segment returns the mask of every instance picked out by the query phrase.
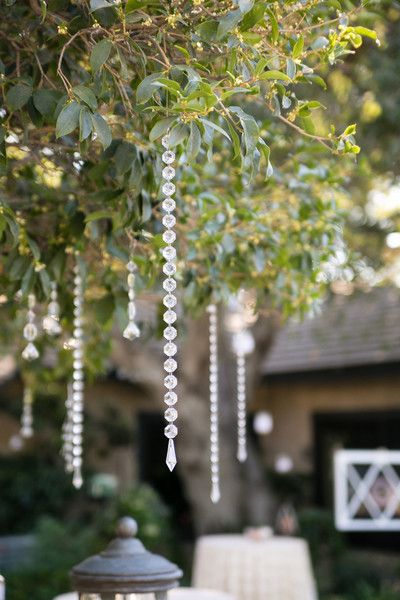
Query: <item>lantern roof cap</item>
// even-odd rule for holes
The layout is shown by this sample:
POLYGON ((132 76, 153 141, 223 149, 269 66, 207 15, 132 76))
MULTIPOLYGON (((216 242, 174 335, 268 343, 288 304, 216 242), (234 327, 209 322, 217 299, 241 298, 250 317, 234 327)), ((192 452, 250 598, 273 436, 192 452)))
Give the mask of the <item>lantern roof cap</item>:
POLYGON ((178 586, 178 581, 182 576, 182 572, 177 566, 161 556, 148 552, 140 541, 134 538, 138 530, 136 521, 129 517, 123 517, 118 523, 116 531, 117 536, 104 551, 97 555, 91 556, 73 568, 71 573, 72 585, 77 592, 118 594, 164 592, 178 586))

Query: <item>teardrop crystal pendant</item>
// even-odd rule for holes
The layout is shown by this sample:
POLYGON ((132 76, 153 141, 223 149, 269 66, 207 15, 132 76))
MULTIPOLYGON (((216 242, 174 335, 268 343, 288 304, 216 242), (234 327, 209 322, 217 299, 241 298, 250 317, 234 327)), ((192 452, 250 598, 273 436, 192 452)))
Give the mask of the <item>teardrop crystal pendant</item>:
POLYGON ((39 352, 37 348, 34 343, 37 337, 38 333, 37 327, 34 322, 35 320, 35 313, 34 311, 36 303, 36 299, 35 295, 31 293, 28 297, 28 301, 27 322, 24 328, 23 332, 23 336, 28 343, 24 349, 22 353, 22 358, 27 361, 31 361, 36 360, 39 356, 39 352))
POLYGON ((164 370, 168 373, 163 382, 167 390, 164 396, 164 401, 167 406, 165 413, 165 418, 168 423, 163 432, 168 440, 166 463, 171 472, 175 468, 177 461, 174 440, 178 432, 175 422, 178 416, 177 410, 173 407, 177 401, 177 394, 173 391, 177 385, 177 378, 173 374, 179 367, 175 359, 177 348, 173 341, 177 334, 176 328, 172 326, 178 317, 173 309, 177 303, 176 297, 173 293, 176 288, 176 281, 174 277, 176 273, 176 250, 173 244, 176 239, 176 235, 172 228, 176 225, 176 217, 172 214, 176 207, 175 201, 171 196, 175 193, 176 187, 171 181, 175 175, 175 169, 171 166, 175 159, 175 154, 169 148, 169 138, 167 134, 162 140, 162 144, 166 150, 161 157, 166 165, 163 169, 162 174, 164 181, 161 191, 167 196, 162 203, 164 214, 162 222, 166 229, 163 234, 163 240, 166 245, 160 250, 165 261, 163 268, 163 272, 166 277, 163 283, 163 287, 166 292, 162 302, 166 308, 163 316, 164 322, 168 325, 164 330, 164 336, 167 341, 164 347, 164 353, 166 357, 164 364, 164 370))
MULTIPOLYGON (((83 271, 79 262, 74 265, 74 289, 73 293, 74 297, 73 340, 72 347, 73 358, 72 387, 72 401, 71 405, 69 438, 71 441, 71 449, 70 464, 66 464, 66 468, 71 468, 73 475, 73 485, 78 490, 83 484, 82 472, 83 436, 83 431, 84 385, 84 373, 83 350, 84 346, 83 337, 82 317, 84 300, 83 271), (74 433, 74 426, 81 425, 74 433)), ((69 396, 71 392, 69 388, 69 396)))
POLYGON ((134 272, 136 271, 136 267, 135 263, 130 259, 126 266, 128 271, 127 281, 128 287, 128 295, 129 299, 128 306, 128 323, 123 333, 123 337, 130 341, 134 340, 140 336, 140 330, 135 321, 136 314, 135 295, 135 277, 134 272))
POLYGON ((47 313, 43 319, 43 328, 46 333, 50 336, 56 336, 60 335, 61 331, 61 326, 59 321, 60 309, 58 302, 58 298, 57 289, 55 282, 52 282, 51 286, 50 301, 48 306, 47 313))
POLYGON ((217 503, 221 499, 220 485, 219 448, 219 406, 218 383, 218 316, 216 304, 210 304, 207 309, 209 316, 209 382, 210 404, 210 457, 211 485, 210 498, 213 503, 217 503))
POLYGON ((23 408, 21 418, 21 426, 20 433, 21 437, 25 439, 29 438, 33 436, 33 414, 32 410, 33 398, 33 394, 32 389, 28 386, 24 387, 23 404, 23 408))

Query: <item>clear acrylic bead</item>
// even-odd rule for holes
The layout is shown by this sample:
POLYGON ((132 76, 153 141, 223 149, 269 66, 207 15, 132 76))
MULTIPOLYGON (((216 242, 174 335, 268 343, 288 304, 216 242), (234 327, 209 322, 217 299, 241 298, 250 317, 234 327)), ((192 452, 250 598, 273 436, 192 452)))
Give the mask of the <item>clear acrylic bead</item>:
POLYGON ((167 150, 167 151, 163 153, 162 157, 162 161, 166 164, 168 165, 172 164, 175 160, 175 153, 171 151, 167 150))
POLYGON ((171 294, 168 294, 164 297, 163 302, 164 306, 165 306, 168 308, 172 308, 176 306, 177 302, 177 300, 175 296, 171 294))
POLYGON ((169 277, 175 274, 177 269, 176 264, 172 262, 168 262, 163 265, 163 273, 169 277))
POLYGON ((166 426, 164 430, 165 435, 168 439, 172 439, 176 437, 178 432, 178 430, 176 426, 171 424, 167 426, 166 426))
POLYGON ((132 273, 136 270, 136 266, 134 262, 130 260, 127 264, 126 267, 129 272, 132 273))
POLYGON ((39 352, 35 345, 31 342, 29 342, 27 346, 25 348, 22 353, 22 357, 24 360, 31 361, 36 360, 39 356, 39 352))
POLYGON ((162 187, 162 191, 166 196, 170 196, 174 194, 176 190, 176 186, 171 182, 166 182, 162 187))
POLYGON ((169 261, 171 261, 175 259, 176 257, 176 249, 172 246, 167 246, 162 249, 162 254, 165 259, 169 261))
POLYGON ((174 323, 176 321, 177 317, 176 312, 172 310, 168 310, 164 313, 163 317, 164 321, 168 324, 170 325, 174 323))
POLYGON ((165 180, 169 180, 168 181, 173 179, 176 173, 174 168, 170 166, 166 166, 162 171, 162 175, 165 180))
POLYGON ((162 207, 164 211, 169 212, 175 211, 176 205, 175 201, 171 198, 166 198, 162 203, 162 207))
POLYGON ((173 326, 169 326, 165 328, 163 334, 165 339, 166 339, 170 341, 174 340, 177 336, 177 332, 176 328, 172 327, 173 326))
POLYGON ((23 331, 23 335, 26 340, 31 342, 32 341, 37 337, 37 333, 38 333, 36 325, 32 323, 27 323, 24 328, 23 331))
POLYGON ((176 404, 178 398, 176 393, 172 391, 170 391, 166 393, 164 397, 164 401, 168 406, 172 406, 176 404))
POLYGON ((162 146, 165 148, 169 148, 169 136, 167 133, 166 135, 162 137, 161 142, 162 146))
POLYGON ((58 317, 59 315, 60 308, 58 302, 54 301, 53 301, 49 303, 48 308, 48 314, 53 316, 58 317))
POLYGON ((163 225, 168 228, 171 228, 175 226, 176 222, 174 215, 170 214, 165 214, 162 220, 163 225))
POLYGON ((169 439, 167 454, 166 459, 166 463, 170 471, 172 472, 177 463, 177 461, 174 442, 173 443, 173 439, 169 439))
POLYGON ((164 416, 166 420, 167 421, 171 423, 177 419, 178 415, 177 410, 174 408, 170 407, 165 411, 164 416))
POLYGON ((177 285, 176 281, 172 278, 171 279, 170 277, 165 280, 164 279, 163 286, 164 290, 170 293, 171 292, 175 291, 177 285))
POLYGON ((135 322, 131 321, 130 321, 125 329, 123 333, 123 337, 131 341, 135 339, 140 336, 140 331, 138 327, 135 322))
POLYGON ((129 273, 127 277, 127 282, 129 287, 133 287, 135 282, 135 275, 133 273, 129 273))
POLYGON ((170 357, 176 355, 177 351, 177 347, 175 343, 171 342, 168 342, 164 347, 164 353, 165 355, 170 357))
POLYGON ((136 306, 134 302, 129 302, 128 305, 128 316, 130 320, 134 320, 134 319, 136 315, 136 306))
POLYGON ((165 371, 173 373, 177 368, 177 362, 172 358, 168 358, 164 363, 164 367, 165 371))
POLYGON ((170 244, 174 243, 176 239, 176 234, 175 232, 171 230, 166 230, 168 231, 164 231, 163 236, 162 235, 164 243, 170 244))
POLYGON ((60 334, 61 332, 61 326, 58 320, 58 319, 53 316, 49 315, 46 315, 43 319, 43 328, 46 333, 51 336, 55 336, 60 334))
POLYGON ((174 375, 170 374, 164 378, 164 384, 167 389, 174 389, 177 385, 177 379, 174 375))

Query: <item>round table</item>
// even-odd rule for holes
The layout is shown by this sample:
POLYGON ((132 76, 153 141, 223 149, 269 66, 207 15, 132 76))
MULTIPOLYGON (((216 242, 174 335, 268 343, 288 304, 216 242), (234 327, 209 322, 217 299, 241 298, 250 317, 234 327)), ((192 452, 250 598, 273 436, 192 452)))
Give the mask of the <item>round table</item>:
POLYGON ((193 577, 193 587, 202 587, 229 592, 238 600, 316 600, 317 596, 307 544, 302 538, 271 537, 260 541, 241 535, 215 535, 201 537, 196 544, 193 577))
MULTIPOLYGON (((168 600, 236 600, 232 595, 217 591, 201 589, 186 588, 182 587, 170 591, 168 594, 168 600)), ((56 597, 54 600, 78 600, 78 595, 74 592, 72 593, 64 594, 56 597)), ((153 600, 153 594, 147 594, 145 595, 135 595, 135 600, 153 600)))

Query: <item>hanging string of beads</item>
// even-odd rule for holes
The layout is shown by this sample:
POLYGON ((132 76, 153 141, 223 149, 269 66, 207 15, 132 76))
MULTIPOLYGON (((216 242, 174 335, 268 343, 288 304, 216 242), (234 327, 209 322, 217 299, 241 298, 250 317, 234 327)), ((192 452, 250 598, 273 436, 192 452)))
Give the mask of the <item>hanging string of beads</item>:
POLYGON ((38 330, 35 324, 35 311, 36 299, 35 295, 32 293, 28 295, 28 301, 27 322, 24 328, 23 332, 23 336, 28 343, 24 349, 22 353, 22 358, 27 361, 31 361, 36 360, 39 356, 39 352, 34 342, 38 335, 38 330))
MULTIPOLYGON (((73 386, 72 382, 69 382, 67 388, 67 395, 65 403, 66 414, 62 429, 62 436, 63 442, 62 451, 62 455, 64 459, 65 469, 67 473, 72 473, 73 469, 73 430, 74 432, 73 413, 74 404, 73 395, 73 386)), ((75 424, 79 426, 79 423, 75 424)))
POLYGON ((50 300, 47 310, 47 313, 43 319, 43 328, 46 333, 50 336, 56 336, 60 335, 61 331, 60 318, 60 309, 58 301, 58 296, 56 283, 52 281, 51 285, 50 300))
POLYGON ((162 203, 162 207, 164 214, 162 221, 165 228, 163 239, 166 245, 162 249, 162 254, 165 260, 163 271, 165 278, 163 282, 163 287, 166 293, 163 299, 163 303, 166 308, 163 318, 167 326, 164 330, 164 337, 167 341, 164 347, 164 353, 166 357, 164 368, 167 374, 164 379, 164 384, 167 390, 164 396, 164 401, 168 407, 165 411, 164 415, 168 424, 165 428, 164 432, 168 442, 166 461, 168 468, 172 471, 177 463, 174 440, 178 432, 175 422, 178 416, 178 412, 174 406, 177 402, 177 395, 174 390, 177 385, 177 379, 174 373, 177 368, 177 362, 174 357, 177 352, 177 347, 173 340, 177 337, 177 329, 172 325, 176 322, 177 316, 174 309, 177 303, 176 297, 173 293, 176 288, 176 250, 173 244, 177 238, 174 229, 177 220, 173 214, 176 204, 172 196, 175 192, 175 185, 171 182, 175 176, 175 170, 173 166, 176 154, 169 149, 169 138, 167 134, 162 140, 162 144, 165 149, 161 159, 165 165, 162 172, 163 181, 162 190, 165 197, 162 203))
POLYGON ((23 405, 21 417, 21 425, 20 434, 22 438, 26 439, 32 437, 33 433, 33 413, 32 409, 33 401, 33 393, 32 389, 29 385, 25 385, 23 395, 23 405))
POLYGON ((83 276, 81 267, 78 261, 74 267, 74 298, 73 341, 72 345, 73 359, 72 390, 73 388, 72 401, 72 452, 73 484, 76 489, 80 488, 83 482, 82 475, 82 454, 83 422, 84 388, 83 353, 83 334, 82 321, 84 297, 83 276))
POLYGON ((128 323, 123 333, 123 337, 131 341, 140 336, 140 330, 135 321, 136 316, 135 293, 135 277, 134 272, 136 271, 136 267, 135 263, 130 259, 126 266, 128 273, 127 277, 128 293, 128 323))
POLYGON ((221 495, 220 490, 219 442, 219 416, 218 363, 218 317, 217 306, 214 304, 210 304, 207 309, 209 316, 209 381, 210 403, 210 458, 211 480, 211 488, 210 497, 213 503, 217 503, 220 499, 221 495))
POLYGON ((237 394, 237 459, 241 462, 245 462, 247 458, 247 423, 246 416, 247 412, 246 385, 246 355, 250 354, 254 349, 254 339, 250 331, 243 328, 233 334, 232 343, 234 352, 236 356, 237 394))

